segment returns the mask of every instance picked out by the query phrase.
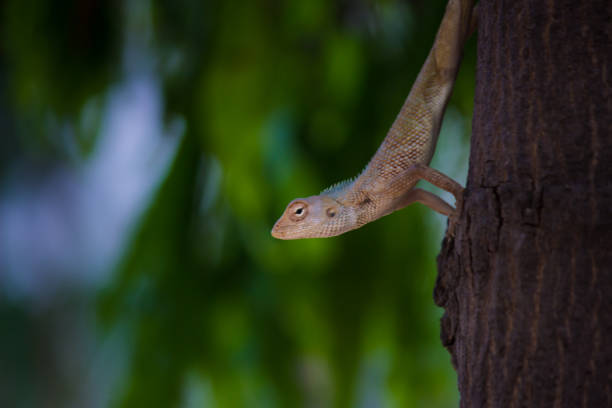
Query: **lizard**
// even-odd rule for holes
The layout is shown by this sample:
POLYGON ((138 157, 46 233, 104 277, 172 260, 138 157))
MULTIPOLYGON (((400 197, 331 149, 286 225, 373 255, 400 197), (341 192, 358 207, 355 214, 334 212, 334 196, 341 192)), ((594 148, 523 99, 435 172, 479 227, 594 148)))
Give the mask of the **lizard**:
POLYGON ((405 102, 382 143, 362 173, 355 178, 335 185, 316 195, 291 201, 272 229, 271 234, 275 238, 288 240, 293 239, 331 237, 356 229, 415 202, 419 202, 440 213, 449 217, 449 233, 453 235, 455 226, 462 207, 463 187, 448 176, 428 166, 433 155, 445 109, 451 94, 460 63, 464 44, 475 29, 477 22, 477 6, 473 8, 473 0, 449 0, 432 48, 405 102), (415 187, 416 183, 422 179, 453 194, 455 198, 455 208, 434 194, 415 187))

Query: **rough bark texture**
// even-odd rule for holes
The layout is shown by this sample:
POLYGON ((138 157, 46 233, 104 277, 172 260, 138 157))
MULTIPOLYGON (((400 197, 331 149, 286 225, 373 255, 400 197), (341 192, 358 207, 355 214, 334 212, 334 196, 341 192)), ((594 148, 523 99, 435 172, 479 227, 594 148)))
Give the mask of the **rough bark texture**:
POLYGON ((470 166, 463 213, 455 238, 445 241, 439 259, 439 274, 434 296, 437 303, 445 309, 441 336, 457 370, 462 407, 612 407, 612 0, 482 0, 478 37, 478 64, 470 166))

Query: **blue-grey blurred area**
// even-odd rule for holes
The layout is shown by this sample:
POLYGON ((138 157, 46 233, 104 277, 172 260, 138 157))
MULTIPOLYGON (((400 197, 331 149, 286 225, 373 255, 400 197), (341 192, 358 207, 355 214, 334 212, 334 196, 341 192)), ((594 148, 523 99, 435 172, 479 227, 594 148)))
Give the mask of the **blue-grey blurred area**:
MULTIPOLYGON (((430 47, 445 7, 445 1, 331 0, 141 0, 5 0, 0 2, 0 407, 450 407, 458 405, 455 372, 438 336, 441 310, 434 305, 435 261, 447 220, 417 204, 339 238, 279 242, 270 237, 270 227, 292 198, 314 194, 333 183, 357 174, 372 156, 400 107, 430 47)), ((470 43, 447 114, 433 166, 465 182, 474 71, 474 43, 470 43)))

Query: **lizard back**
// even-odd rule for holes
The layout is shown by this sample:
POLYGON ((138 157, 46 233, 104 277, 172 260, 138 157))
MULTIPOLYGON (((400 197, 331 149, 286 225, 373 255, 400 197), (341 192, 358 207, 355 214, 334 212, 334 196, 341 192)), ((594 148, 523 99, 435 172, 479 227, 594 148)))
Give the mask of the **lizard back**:
MULTIPOLYGON (((388 188, 391 181, 414 164, 429 164, 433 155, 438 136, 443 115, 451 93, 460 62, 462 46, 469 35, 469 25, 472 2, 468 1, 450 0, 432 48, 410 92, 386 137, 364 170, 347 189, 348 196, 361 197, 365 194, 370 195, 383 191, 387 194, 393 194, 388 188)), ((402 190, 416 184, 416 180, 406 180, 402 190)))

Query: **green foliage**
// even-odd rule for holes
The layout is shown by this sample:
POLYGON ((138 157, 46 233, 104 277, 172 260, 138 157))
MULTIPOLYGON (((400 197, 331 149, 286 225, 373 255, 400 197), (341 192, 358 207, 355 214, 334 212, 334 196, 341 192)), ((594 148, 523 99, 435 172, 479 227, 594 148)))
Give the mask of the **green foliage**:
MULTIPOLYGON (((329 185, 358 173, 373 154, 402 103, 430 47, 445 4, 438 0, 432 9, 413 8, 399 1, 357 2, 306 0, 284 2, 272 0, 238 1, 155 0, 151 5, 155 71, 162 80, 165 118, 182 117, 187 127, 171 167, 138 223, 112 280, 99 296, 99 316, 106 328, 125 327, 128 334, 129 369, 111 401, 121 407, 216 406, 220 407, 333 406, 445 407, 456 404, 455 379, 448 354, 438 341, 440 311, 432 299, 439 236, 428 221, 425 208, 413 207, 339 238, 288 242, 272 240, 269 229, 291 198, 316 193, 329 185)), ((10 91, 19 117, 29 116, 35 124, 51 110, 59 117, 72 116, 77 129, 86 101, 111 85, 125 10, 105 5, 91 15, 93 26, 77 18, 82 2, 61 2, 57 22, 49 22, 52 7, 43 2, 34 8, 10 0, 4 11, 4 31, 10 34, 7 49, 15 82, 10 91), (36 30, 26 33, 12 17, 20 15, 36 30), (70 44, 83 29, 90 42, 70 44), (43 35, 49 36, 49 44, 39 42, 43 35)), ((473 66, 461 70, 464 77, 453 100, 463 114, 470 114, 473 66)))
MULTIPOLYGON (((7 61, 7 74, 12 77, 8 87, 11 102, 16 108, 15 119, 22 134, 29 135, 23 140, 27 144, 61 152, 61 142, 56 139, 64 120, 76 121, 88 98, 104 90, 115 76, 118 63, 118 21, 119 2, 111 1, 104 5, 100 2, 67 0, 49 2, 42 0, 27 1, 9 0, 4 6, 1 25, 3 50, 7 61)), ((82 153, 89 153, 93 147, 95 138, 86 132, 75 132, 74 141, 82 153)))

